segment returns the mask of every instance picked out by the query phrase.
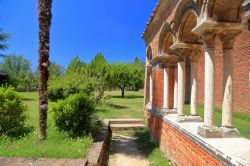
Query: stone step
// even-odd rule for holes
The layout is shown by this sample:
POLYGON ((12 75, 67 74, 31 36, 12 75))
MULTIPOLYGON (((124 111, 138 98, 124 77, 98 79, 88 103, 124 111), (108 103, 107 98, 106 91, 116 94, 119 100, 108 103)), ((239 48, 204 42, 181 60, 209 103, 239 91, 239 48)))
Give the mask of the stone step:
POLYGON ((143 124, 110 124, 110 127, 112 131, 125 130, 141 130, 145 129, 146 126, 143 124))
POLYGON ((142 119, 134 119, 130 118, 132 119, 108 119, 104 121, 109 121, 109 124, 143 124, 144 123, 142 119))

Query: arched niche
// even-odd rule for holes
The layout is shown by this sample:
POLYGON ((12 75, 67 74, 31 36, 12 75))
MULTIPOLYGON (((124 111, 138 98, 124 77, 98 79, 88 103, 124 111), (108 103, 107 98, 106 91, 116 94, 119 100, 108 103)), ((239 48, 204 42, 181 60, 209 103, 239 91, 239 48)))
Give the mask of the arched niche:
POLYGON ((245 1, 243 0, 207 0, 207 2, 205 1, 203 1, 202 9, 201 14, 204 17, 211 18, 215 21, 224 22, 241 22, 242 4, 245 1))
POLYGON ((152 60, 152 50, 151 46, 148 46, 146 52, 147 60, 150 61, 152 60))
POLYGON ((174 44, 175 40, 174 32, 172 31, 170 23, 166 22, 161 29, 159 38, 159 42, 158 47, 159 55, 168 54, 173 54, 172 50, 169 48, 174 44))
POLYGON ((187 9, 189 10, 185 11, 180 20, 180 23, 178 28, 177 37, 177 41, 185 43, 194 44, 198 44, 200 43, 199 38, 199 36, 193 33, 192 30, 192 29, 196 27, 197 23, 198 14, 195 10, 191 9, 187 9))
POLYGON ((172 22, 174 23, 173 30, 178 31, 179 28, 181 23, 182 18, 184 14, 187 10, 192 10, 199 16, 202 5, 202 1, 200 0, 182 0, 180 1, 179 1, 177 5, 175 10, 174 15, 172 22))

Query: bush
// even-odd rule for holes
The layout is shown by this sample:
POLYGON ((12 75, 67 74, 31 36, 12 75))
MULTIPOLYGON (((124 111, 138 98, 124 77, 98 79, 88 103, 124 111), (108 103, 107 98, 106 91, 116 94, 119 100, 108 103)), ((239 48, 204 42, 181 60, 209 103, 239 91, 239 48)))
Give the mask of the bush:
POLYGON ((55 124, 60 131, 67 131, 72 137, 81 136, 87 134, 91 132, 94 126, 93 118, 93 114, 95 109, 94 107, 94 103, 87 95, 83 93, 78 93, 80 94, 75 94, 71 95, 67 98, 65 100, 61 100, 52 106, 52 109, 54 113, 54 116, 55 124))
POLYGON ((56 101, 58 100, 67 98, 69 95, 83 92, 89 95, 94 91, 94 85, 92 79, 89 79, 84 76, 77 74, 71 74, 73 75, 68 75, 56 77, 50 80, 49 81, 48 92, 48 96, 51 101, 56 101))
POLYGON ((24 134, 25 126, 25 121, 27 117, 25 113, 27 111, 27 107, 25 107, 21 100, 21 98, 14 89, 15 88, 10 87, 8 88, 4 87, 0 87, 0 136, 5 135, 15 137, 17 137, 23 134, 24 134))

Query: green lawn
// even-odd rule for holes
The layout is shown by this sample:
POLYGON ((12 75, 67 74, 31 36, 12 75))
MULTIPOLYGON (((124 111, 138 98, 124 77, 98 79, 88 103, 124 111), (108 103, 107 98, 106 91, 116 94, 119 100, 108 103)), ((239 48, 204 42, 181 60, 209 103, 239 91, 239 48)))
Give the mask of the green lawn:
POLYGON ((52 113, 50 110, 48 113, 48 125, 47 134, 48 132, 47 138, 44 143, 41 144, 37 143, 38 115, 38 93, 19 93, 23 98, 24 102, 28 107, 28 114, 29 118, 27 124, 34 127, 34 131, 29 134, 28 136, 18 140, 12 140, 5 138, 0 138, 0 156, 7 156, 12 157, 16 156, 21 157, 38 157, 61 158, 80 158, 85 156, 89 147, 92 143, 92 140, 90 136, 84 138, 78 139, 70 139, 67 134, 58 132, 53 123, 52 117, 52 113))
POLYGON ((110 101, 106 104, 102 106, 98 107, 98 109, 97 116, 99 116, 103 121, 103 119, 118 118, 144 118, 143 109, 143 101, 144 99, 143 92, 125 92, 125 98, 121 98, 121 92, 119 91, 113 91, 111 92, 106 92, 106 95, 110 95, 111 96, 110 101))

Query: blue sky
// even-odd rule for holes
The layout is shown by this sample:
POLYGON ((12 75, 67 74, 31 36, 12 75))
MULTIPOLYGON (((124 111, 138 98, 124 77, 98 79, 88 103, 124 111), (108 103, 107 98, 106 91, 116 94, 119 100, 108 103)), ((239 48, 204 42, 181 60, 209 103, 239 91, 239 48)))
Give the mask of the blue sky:
MULTIPOLYGON (((105 56, 108 62, 116 62, 120 61, 125 62, 132 61, 137 55, 141 60, 145 60, 145 43, 140 37, 150 16, 158 0, 53 0, 53 14, 51 30, 51 44, 50 61, 56 61, 59 65, 67 66, 71 59, 76 55, 80 56, 81 60, 88 62, 94 57, 97 52, 102 52, 105 56)), ((38 58, 38 34, 37 11, 37 0, 0 0, 1 13, 0 14, 0 26, 6 32, 11 33, 11 39, 8 41, 9 49, 3 53, 11 53, 22 54, 25 58, 30 59, 32 65, 32 69, 36 69, 38 58)))

